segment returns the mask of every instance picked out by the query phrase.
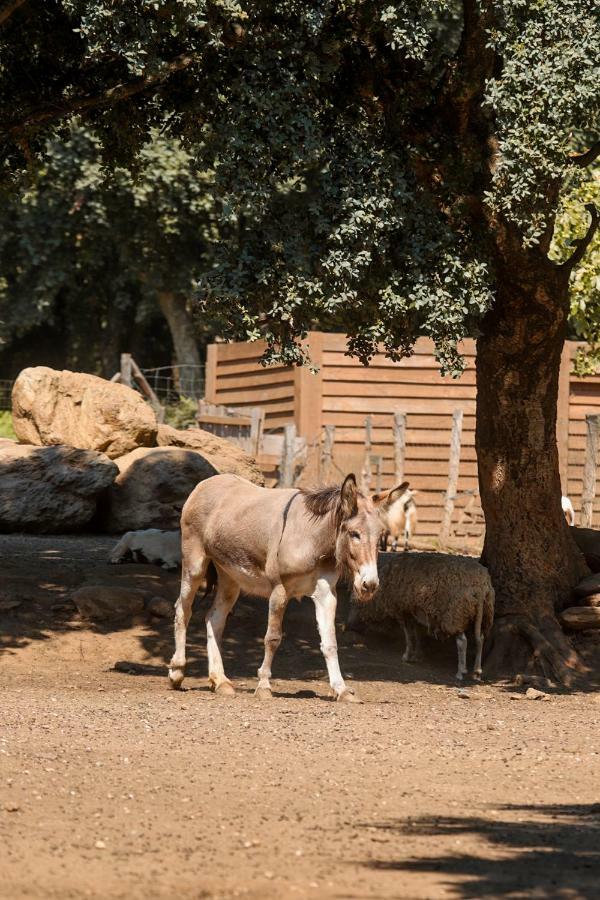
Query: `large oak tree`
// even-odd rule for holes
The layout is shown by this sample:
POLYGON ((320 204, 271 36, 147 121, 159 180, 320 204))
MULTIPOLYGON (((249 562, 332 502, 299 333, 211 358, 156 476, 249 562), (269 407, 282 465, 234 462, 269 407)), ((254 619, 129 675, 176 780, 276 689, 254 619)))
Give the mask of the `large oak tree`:
POLYGON ((560 265, 548 258, 557 206, 572 173, 598 156, 600 9, 593 0, 410 0, 400 3, 341 0, 260 2, 138 0, 130 3, 16 0, 0 5, 0 118, 3 128, 3 180, 9 190, 44 151, 47 135, 68 133, 71 116, 83 117, 103 143, 107 167, 133 158, 156 126, 193 146, 200 167, 212 175, 212 187, 228 237, 198 287, 197 303, 217 315, 233 337, 266 337, 272 358, 302 361, 300 338, 314 321, 342 325, 350 336, 350 349, 366 362, 380 343, 393 358, 408 351, 418 333, 432 336, 444 371, 460 372, 459 339, 477 332, 477 443, 481 494, 487 527, 484 555, 497 591, 497 618, 491 661, 519 668, 531 657, 565 681, 578 663, 555 618, 582 571, 582 562, 562 517, 555 428, 559 365, 569 309, 569 279, 593 238, 599 216, 591 205, 586 228, 560 265))

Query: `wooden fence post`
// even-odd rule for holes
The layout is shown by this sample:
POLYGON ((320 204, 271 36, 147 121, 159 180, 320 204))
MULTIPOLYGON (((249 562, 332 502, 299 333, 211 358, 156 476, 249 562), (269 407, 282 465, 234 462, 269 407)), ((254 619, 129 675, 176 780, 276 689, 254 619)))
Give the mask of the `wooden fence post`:
POLYGON ((120 382, 128 387, 132 387, 132 358, 130 353, 122 353, 120 359, 120 382))
POLYGON ((394 438, 394 485, 400 485, 404 480, 406 445, 406 414, 398 411, 397 410, 394 414, 393 434, 394 438))
POLYGON ((461 446, 461 437, 463 417, 463 411, 458 409, 453 412, 453 418, 450 449, 448 482, 439 536, 440 541, 443 545, 449 538, 458 482, 461 446))
POLYGON ((591 528, 593 519, 593 506, 596 490, 596 474, 597 460, 599 415, 589 414, 586 417, 586 449, 583 482, 581 526, 591 528))
POLYGON ((372 438, 372 416, 368 415, 365 419, 365 456, 362 473, 362 489, 368 493, 371 485, 371 460, 372 438))
POLYGON ((324 436, 321 454, 321 479, 324 484, 328 484, 331 478, 333 459, 333 449, 335 437, 335 425, 324 425, 324 436))
POLYGON ((380 455, 370 457, 375 467, 375 489, 378 494, 382 490, 382 482, 383 460, 381 455, 380 455))
POLYGON ((294 463, 296 444, 296 427, 294 423, 287 423, 284 428, 284 436, 280 469, 279 487, 292 487, 294 482, 294 463))
POLYGON ((257 457, 260 453, 264 420, 264 415, 263 410, 259 407, 252 407, 250 411, 251 424, 250 425, 250 454, 257 457))

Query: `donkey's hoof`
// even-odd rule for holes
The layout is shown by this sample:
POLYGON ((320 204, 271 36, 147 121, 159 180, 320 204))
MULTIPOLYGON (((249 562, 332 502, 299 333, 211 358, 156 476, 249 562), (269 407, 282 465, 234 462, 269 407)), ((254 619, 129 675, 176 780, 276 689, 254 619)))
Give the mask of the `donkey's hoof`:
POLYGON ((474 671, 472 675, 473 680, 479 682, 483 681, 482 680, 482 672, 480 672, 474 671))
POLYGON ((214 688, 215 694, 221 697, 231 697, 235 696, 235 690, 232 684, 228 681, 223 681, 214 688))
POLYGON ((339 694, 338 694, 336 698, 337 702, 361 704, 363 701, 357 697, 352 689, 347 688, 339 694))
POLYGON ((180 690, 184 679, 184 671, 181 669, 169 669, 168 678, 171 689, 176 690, 180 690))
POLYGON ((256 687, 254 694, 255 698, 262 700, 269 700, 273 698, 273 695, 271 689, 266 687, 256 687))

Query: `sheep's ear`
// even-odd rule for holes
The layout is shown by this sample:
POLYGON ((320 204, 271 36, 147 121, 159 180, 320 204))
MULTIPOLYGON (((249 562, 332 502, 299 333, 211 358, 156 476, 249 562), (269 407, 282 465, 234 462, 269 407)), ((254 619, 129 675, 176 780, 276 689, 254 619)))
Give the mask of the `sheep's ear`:
POLYGON ((345 478, 340 491, 339 511, 341 520, 345 520, 350 518, 357 514, 358 510, 358 490, 355 475, 352 473, 345 478))
POLYGON ((373 495, 372 499, 375 504, 376 505, 385 509, 390 506, 405 493, 409 486, 409 482, 403 482, 403 483, 393 488, 389 491, 373 495))

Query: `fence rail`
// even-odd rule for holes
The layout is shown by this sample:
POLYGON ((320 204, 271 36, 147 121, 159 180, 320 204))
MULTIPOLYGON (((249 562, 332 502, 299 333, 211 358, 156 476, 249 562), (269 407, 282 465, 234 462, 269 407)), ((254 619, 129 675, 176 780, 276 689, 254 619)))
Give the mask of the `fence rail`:
POLYGON ((204 397, 205 387, 205 365, 175 365, 161 367, 140 369, 162 405, 167 405, 175 403, 183 397, 198 400, 204 397))
POLYGON ((0 411, 9 410, 12 408, 11 397, 12 389, 14 384, 14 380, 8 379, 0 379, 0 411))

